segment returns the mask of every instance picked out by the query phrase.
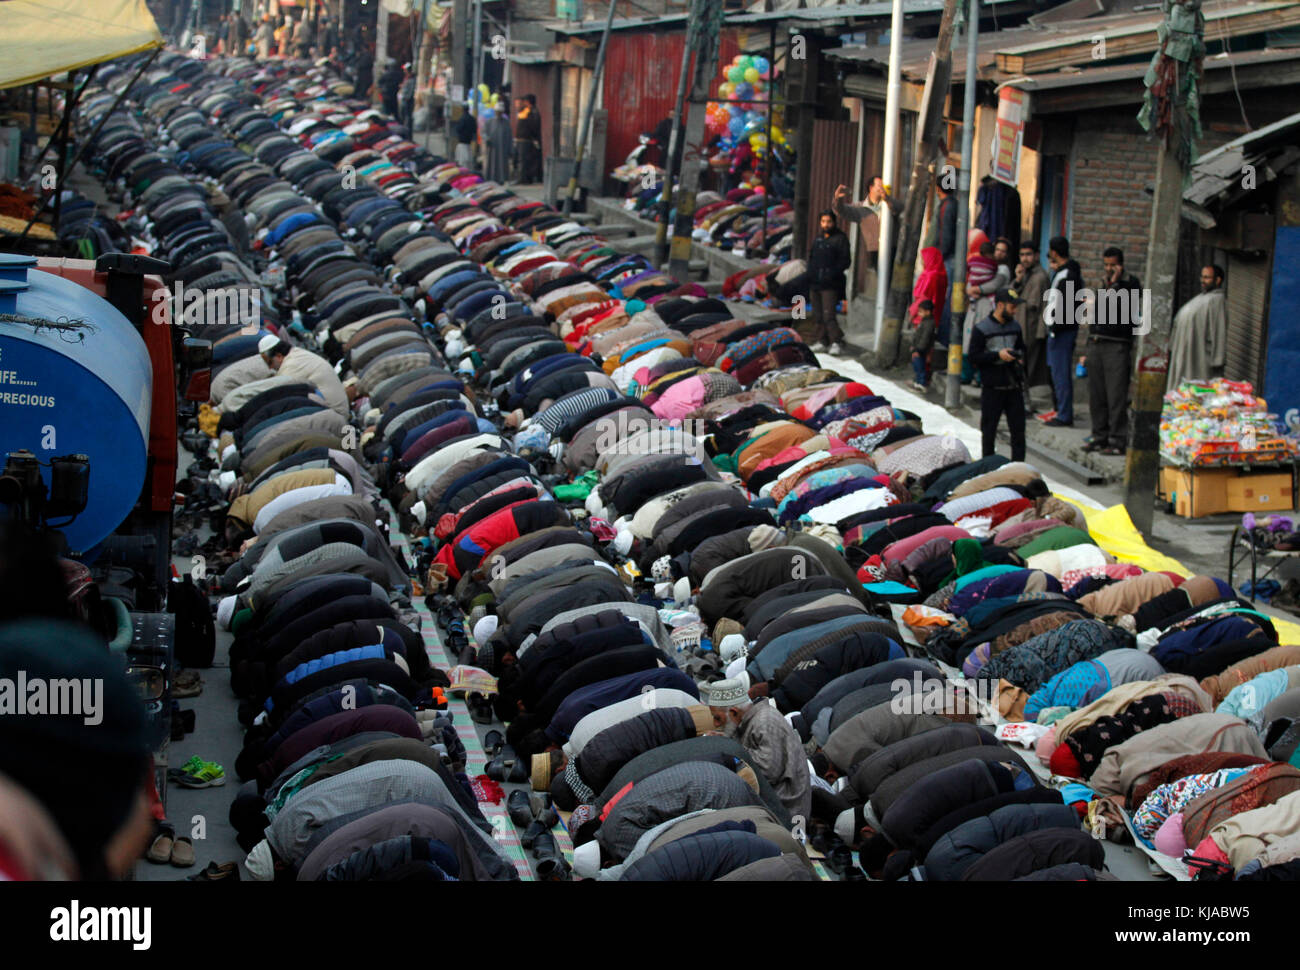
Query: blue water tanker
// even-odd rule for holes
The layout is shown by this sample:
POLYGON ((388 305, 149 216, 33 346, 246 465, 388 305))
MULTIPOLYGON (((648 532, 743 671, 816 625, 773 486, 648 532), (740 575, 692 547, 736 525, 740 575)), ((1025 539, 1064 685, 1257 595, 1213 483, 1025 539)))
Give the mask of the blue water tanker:
MULTIPOLYGON (((39 270, 33 257, 0 253, 0 456, 26 448, 46 465, 52 457, 83 453, 90 458, 87 507, 70 525, 59 525, 74 556, 89 554, 128 517, 140 497, 146 474, 152 392, 151 364, 145 342, 131 323, 111 304, 76 282, 39 270)), ((41 468, 47 489, 50 483, 49 468, 41 468)))

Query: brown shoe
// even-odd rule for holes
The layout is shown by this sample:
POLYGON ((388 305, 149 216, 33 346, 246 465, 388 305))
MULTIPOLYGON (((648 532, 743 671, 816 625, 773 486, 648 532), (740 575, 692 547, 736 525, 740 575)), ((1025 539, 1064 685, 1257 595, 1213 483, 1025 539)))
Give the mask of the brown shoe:
POLYGON ((147 852, 146 859, 152 864, 167 864, 171 859, 174 843, 173 835, 163 832, 156 837, 147 852))
POLYGON ((183 868, 190 867, 195 864, 195 855, 192 841, 188 838, 182 837, 175 840, 171 851, 170 860, 171 865, 183 868))

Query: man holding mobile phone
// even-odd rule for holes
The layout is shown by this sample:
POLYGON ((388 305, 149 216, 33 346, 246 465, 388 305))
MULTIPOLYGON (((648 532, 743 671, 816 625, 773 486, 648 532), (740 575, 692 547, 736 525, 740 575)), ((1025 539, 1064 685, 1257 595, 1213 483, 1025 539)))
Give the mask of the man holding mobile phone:
POLYGON ((1124 455, 1127 446, 1129 395, 1132 367, 1132 347, 1142 308, 1140 281, 1125 270, 1123 250, 1112 246, 1103 252, 1103 276, 1089 315, 1084 355, 1079 357, 1079 363, 1086 363, 1092 436, 1085 441, 1085 450, 1113 456, 1124 455))

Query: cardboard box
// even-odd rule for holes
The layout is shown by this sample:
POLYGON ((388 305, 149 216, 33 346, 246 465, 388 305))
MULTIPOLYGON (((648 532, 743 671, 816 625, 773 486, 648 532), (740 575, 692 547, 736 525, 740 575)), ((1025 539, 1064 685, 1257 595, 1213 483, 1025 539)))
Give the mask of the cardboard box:
POLYGON ((1285 471, 1257 472, 1242 472, 1228 482, 1227 499, 1231 512, 1289 511, 1294 509, 1293 479, 1289 466, 1285 471))
POLYGON ((1181 517, 1196 518, 1232 511, 1228 496, 1229 483, 1237 474, 1234 469, 1187 469, 1166 467, 1161 469, 1160 484, 1161 496, 1173 503, 1175 513, 1181 517))

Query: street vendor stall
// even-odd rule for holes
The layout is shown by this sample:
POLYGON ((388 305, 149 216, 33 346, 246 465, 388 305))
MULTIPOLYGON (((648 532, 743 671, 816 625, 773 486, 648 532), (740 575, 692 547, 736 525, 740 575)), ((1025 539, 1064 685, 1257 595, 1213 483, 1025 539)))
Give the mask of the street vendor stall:
POLYGON ((1251 384, 1220 379, 1210 382, 1184 382, 1166 395, 1160 428, 1161 464, 1160 494, 1177 514, 1191 518, 1228 512, 1267 512, 1294 508, 1296 464, 1300 446, 1295 437, 1282 434, 1283 426, 1277 415, 1269 412, 1265 399, 1257 397, 1251 384))

